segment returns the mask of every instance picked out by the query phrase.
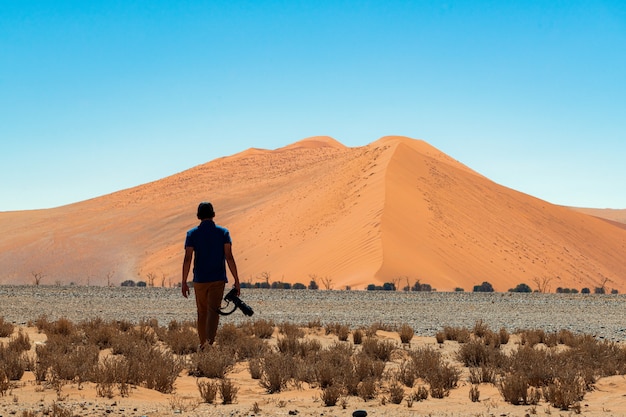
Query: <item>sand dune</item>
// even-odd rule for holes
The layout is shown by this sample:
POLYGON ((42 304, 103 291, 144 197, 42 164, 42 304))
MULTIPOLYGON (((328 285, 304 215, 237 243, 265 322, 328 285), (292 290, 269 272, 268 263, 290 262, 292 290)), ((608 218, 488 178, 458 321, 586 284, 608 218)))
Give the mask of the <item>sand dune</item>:
POLYGON ((178 282, 185 231, 196 224, 195 211, 198 201, 211 200, 217 209, 216 221, 230 229, 235 242, 233 246, 243 280, 259 281, 264 272, 273 281, 309 283, 312 275, 326 280, 337 290, 349 286, 359 290, 372 283, 395 281, 402 286, 418 279, 441 291, 461 287, 467 291, 486 280, 501 292, 524 282, 536 289, 539 283, 547 289, 603 286, 626 291, 626 231, 614 218, 612 222, 565 207, 556 206, 497 184, 424 142, 402 137, 386 137, 363 147, 349 148, 328 137, 312 137, 276 150, 251 149, 212 161, 160 180, 79 203, 48 210, 0 213, 0 283, 32 283, 35 273, 43 274, 42 283, 115 284, 127 279, 146 280, 149 275, 160 286, 178 282))

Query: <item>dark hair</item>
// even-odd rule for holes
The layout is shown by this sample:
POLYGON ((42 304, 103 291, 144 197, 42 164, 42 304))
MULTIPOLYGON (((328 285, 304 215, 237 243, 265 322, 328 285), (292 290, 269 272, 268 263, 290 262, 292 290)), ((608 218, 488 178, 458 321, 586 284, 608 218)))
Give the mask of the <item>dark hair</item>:
POLYGON ((211 203, 209 202, 201 202, 198 207, 197 214, 198 219, 202 220, 206 219, 210 219, 214 217, 215 215, 214 209, 211 203))

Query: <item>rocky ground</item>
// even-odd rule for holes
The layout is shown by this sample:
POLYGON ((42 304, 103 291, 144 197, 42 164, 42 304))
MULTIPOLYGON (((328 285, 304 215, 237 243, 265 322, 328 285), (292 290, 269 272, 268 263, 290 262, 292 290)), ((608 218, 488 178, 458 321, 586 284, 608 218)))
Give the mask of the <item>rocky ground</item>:
MULTIPOLYGON (((564 329, 593 335, 607 340, 626 341, 626 295, 569 294, 396 292, 382 291, 347 291, 242 289, 241 299, 254 309, 255 313, 250 319, 238 311, 222 320, 236 323, 251 319, 261 319, 302 324, 316 321, 322 324, 339 323, 348 325, 353 328, 379 323, 396 326, 406 323, 413 327, 417 335, 432 336, 445 326, 470 328, 480 319, 494 331, 503 327, 512 332, 519 329, 543 329, 550 332, 564 329)), ((160 324, 168 324, 171 320, 186 321, 195 319, 195 304, 192 296, 186 300, 176 288, 68 287, 23 286, 0 286, 0 316, 11 323, 26 324, 45 314, 51 321, 63 316, 74 322, 94 317, 100 317, 105 320, 127 320, 133 322, 156 318, 160 324)))

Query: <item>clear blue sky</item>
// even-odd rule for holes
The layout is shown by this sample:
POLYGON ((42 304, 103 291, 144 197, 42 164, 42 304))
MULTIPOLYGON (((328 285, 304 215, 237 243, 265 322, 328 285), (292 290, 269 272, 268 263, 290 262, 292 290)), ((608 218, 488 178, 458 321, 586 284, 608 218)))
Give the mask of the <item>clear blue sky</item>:
POLYGON ((45 208, 72 203, 159 179, 208 161, 253 147, 274 149, 312 135, 329 135, 348 146, 363 146, 389 134, 420 138, 498 183, 557 204, 591 207, 626 208, 626 1, 340 1, 131 1, 0 0, 0 211, 45 208))

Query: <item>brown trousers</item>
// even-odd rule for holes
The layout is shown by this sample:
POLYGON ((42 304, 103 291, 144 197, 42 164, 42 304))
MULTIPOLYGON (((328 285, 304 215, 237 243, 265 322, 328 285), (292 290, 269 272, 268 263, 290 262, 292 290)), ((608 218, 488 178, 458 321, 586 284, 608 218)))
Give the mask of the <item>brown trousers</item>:
POLYGON ((194 290, 197 309, 197 329, 201 346, 206 342, 210 344, 214 343, 219 321, 219 316, 218 309, 220 308, 225 286, 225 281, 215 281, 217 282, 199 283, 194 282, 194 290))

